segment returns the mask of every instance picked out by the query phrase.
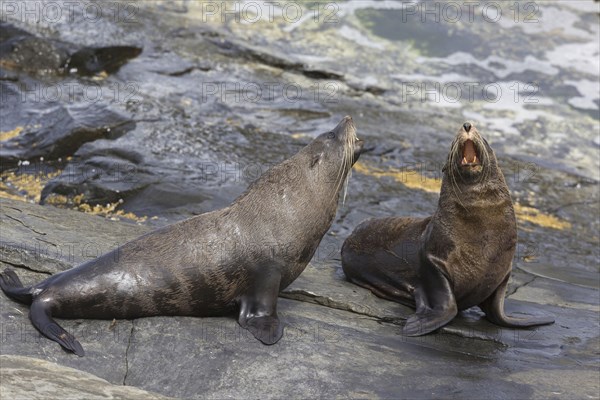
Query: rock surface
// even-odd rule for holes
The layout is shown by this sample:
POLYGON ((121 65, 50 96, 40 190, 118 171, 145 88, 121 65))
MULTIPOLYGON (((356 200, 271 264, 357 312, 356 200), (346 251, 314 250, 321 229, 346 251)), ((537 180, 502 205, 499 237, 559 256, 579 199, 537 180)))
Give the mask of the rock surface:
POLYGON ((33 162, 39 159, 44 160, 54 160, 72 155, 82 144, 100 139, 116 139, 135 127, 135 123, 127 116, 104 105, 85 103, 73 105, 65 105, 57 103, 41 102, 37 99, 27 102, 22 96, 20 90, 28 84, 35 89, 35 84, 22 77, 22 82, 16 84, 12 82, 0 82, 0 91, 3 95, 3 99, 0 109, 2 113, 2 118, 0 122, 0 131, 14 132, 15 136, 2 141, 2 146, 0 150, 0 170, 17 167, 23 161, 33 162))
POLYGON ((137 399, 141 400, 152 399, 168 399, 166 397, 131 387, 114 385, 91 374, 43 360, 20 356, 13 356, 1 355, 0 360, 0 398, 18 400, 25 399, 31 400, 44 399, 73 399, 77 398, 94 399, 137 399))
MULTIPOLYGON (((136 391, 131 386, 173 397, 190 398, 282 398, 292 394, 297 397, 468 398, 597 398, 599 391, 598 349, 600 344, 597 289, 530 275, 519 270, 514 271, 507 308, 510 313, 555 315, 556 324, 531 330, 501 329, 483 320, 478 309, 467 310, 440 332, 420 338, 403 337, 400 325, 412 311, 406 307, 379 299, 363 289, 346 282, 337 261, 329 254, 337 241, 329 235, 325 239, 316 257, 299 279, 283 292, 279 301, 279 312, 286 325, 285 337, 274 346, 263 346, 238 326, 234 318, 155 317, 129 321, 65 320, 60 323, 78 338, 86 350, 86 356, 82 358, 66 353, 55 343, 40 336, 27 319, 28 308, 0 295, 2 398, 31 398, 30 385, 23 384, 18 378, 35 380, 38 396, 133 398, 152 395, 136 391), (79 385, 69 383, 77 376, 79 385)), ((1 241, 0 254, 1 267, 13 267, 25 283, 29 284, 94 257, 147 231, 149 227, 107 220, 96 216, 9 200, 0 200, 1 241)))

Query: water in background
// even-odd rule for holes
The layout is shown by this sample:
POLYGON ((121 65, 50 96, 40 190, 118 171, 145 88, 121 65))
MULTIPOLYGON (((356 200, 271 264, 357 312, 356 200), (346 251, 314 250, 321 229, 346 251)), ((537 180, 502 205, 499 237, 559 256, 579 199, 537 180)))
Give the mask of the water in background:
MULTIPOLYGON (((315 3, 291 2, 276 5, 260 2, 141 1, 120 3, 95 19, 82 7, 53 19, 44 18, 44 8, 51 2, 41 2, 40 20, 33 23, 26 14, 3 10, 3 19, 40 36, 83 45, 136 44, 144 47, 143 53, 123 67, 117 74, 92 80, 76 79, 79 85, 100 85, 103 99, 95 104, 128 114, 137 125, 121 138, 90 141, 62 160, 41 198, 59 202, 81 196, 89 204, 114 204, 139 216, 158 216, 174 219, 224 206, 242 192, 268 166, 294 153, 314 136, 334 126, 346 113, 353 116, 370 152, 362 159, 396 168, 411 165, 424 165, 423 175, 438 176, 453 135, 465 120, 473 121, 509 168, 522 165, 547 184, 512 187, 515 197, 544 208, 545 194, 554 177, 543 178, 547 171, 560 171, 574 177, 574 186, 600 181, 599 84, 599 4, 591 1, 482 2, 476 8, 467 2, 345 1, 315 3)), ((62 96, 59 103, 86 102, 85 95, 73 99, 62 96)), ((23 121, 24 132, 42 127, 23 121)), ((0 130, 13 132, 16 127, 4 122, 0 130)))
MULTIPOLYGON (((322 4, 304 9, 299 19, 293 8, 271 11, 276 23, 268 22, 269 14, 263 10, 260 22, 247 24, 230 21, 223 25, 240 38, 263 48, 276 49, 282 56, 338 72, 357 85, 379 88, 384 92, 358 112, 371 113, 369 105, 391 112, 417 108, 450 117, 445 135, 453 133, 457 121, 472 119, 502 152, 552 168, 558 168, 598 180, 600 135, 598 129, 600 98, 600 70, 598 4, 590 1, 503 2, 482 2, 478 8, 463 2, 349 1, 322 4)), ((369 119, 367 135, 405 139, 412 135, 398 126, 393 128, 369 119)), ((207 19, 207 10, 202 4, 191 2, 188 15, 192 19, 207 19)), ((240 6, 240 12, 253 10, 249 1, 240 6)))

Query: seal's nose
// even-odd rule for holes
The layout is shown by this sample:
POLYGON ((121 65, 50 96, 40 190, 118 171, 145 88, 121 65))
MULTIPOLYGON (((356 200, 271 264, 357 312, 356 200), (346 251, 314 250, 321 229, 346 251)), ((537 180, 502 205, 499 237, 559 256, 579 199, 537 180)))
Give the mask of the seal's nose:
POLYGON ((469 132, 471 128, 471 124, 469 122, 465 122, 463 126, 464 130, 468 133, 469 132))
POLYGON ((345 116, 338 124, 334 129, 333 132, 338 133, 339 133, 338 137, 342 138, 345 134, 345 132, 355 129, 353 121, 351 116, 345 116))

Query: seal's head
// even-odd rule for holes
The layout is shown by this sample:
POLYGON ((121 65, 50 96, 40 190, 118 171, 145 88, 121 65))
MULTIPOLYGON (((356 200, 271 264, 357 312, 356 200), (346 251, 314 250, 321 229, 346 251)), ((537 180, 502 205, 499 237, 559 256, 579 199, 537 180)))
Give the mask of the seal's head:
POLYGON ((494 172, 497 166, 496 159, 493 151, 485 139, 480 134, 472 122, 465 122, 461 127, 452 143, 445 169, 454 179, 459 179, 465 182, 469 182, 478 181, 489 177, 489 174, 494 172))
POLYGON ((313 156, 311 160, 311 168, 318 166, 325 169, 335 171, 338 175, 343 176, 348 173, 353 164, 357 161, 362 151, 364 142, 357 137, 355 126, 351 117, 346 115, 335 128, 330 131, 321 134, 310 143, 307 148, 313 156))
POLYGON ((362 151, 364 142, 357 137, 355 126, 351 117, 346 115, 335 128, 330 131, 321 134, 316 138, 307 146, 306 151, 311 155, 310 166, 311 170, 318 171, 320 177, 325 178, 329 183, 333 184, 334 193, 337 193, 342 187, 346 188, 352 165, 358 160, 362 151))
MULTIPOLYGON (((351 116, 345 116, 338 124, 335 128, 330 131, 323 133, 316 138, 313 143, 317 145, 321 145, 323 148, 319 155, 320 159, 324 162, 342 159, 344 163, 348 170, 358 159, 363 147, 363 141, 357 138, 356 129, 351 116)), ((339 164, 339 162, 334 163, 339 164)))

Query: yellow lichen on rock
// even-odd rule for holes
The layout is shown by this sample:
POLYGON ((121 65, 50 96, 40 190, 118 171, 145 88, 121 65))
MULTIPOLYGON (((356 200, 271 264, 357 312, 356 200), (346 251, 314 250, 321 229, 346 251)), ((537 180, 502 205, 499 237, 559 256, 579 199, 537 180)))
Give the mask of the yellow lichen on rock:
POLYGON ((47 182, 54 177, 59 175, 61 171, 57 171, 48 173, 26 174, 16 174, 11 171, 0 173, 0 179, 2 183, 0 187, 0 197, 18 199, 25 201, 30 201, 39 203, 42 191, 47 182))
POLYGON ((115 210, 122 202, 115 202, 113 203, 107 203, 105 206, 97 204, 92 206, 86 203, 82 203, 77 205, 76 209, 83 212, 91 214, 103 216, 112 220, 119 220, 123 218, 134 220, 138 222, 144 222, 149 218, 145 216, 140 217, 130 212, 126 212, 122 210, 115 210))
POLYGON ((551 228, 559 230, 569 229, 572 225, 567 221, 562 220, 555 216, 548 214, 544 213, 541 211, 532 207, 525 206, 515 203, 514 208, 518 219, 522 221, 527 221, 543 227, 551 228))
MULTIPOLYGON (((59 175, 62 171, 58 170, 50 173, 24 174, 17 174, 12 171, 3 172, 0 176, 0 197, 10 199, 35 203, 39 203, 42 191, 47 182, 54 177, 59 175)), ((52 193, 45 200, 46 203, 54 206, 71 208, 83 212, 103 216, 112 220, 117 220, 124 218, 140 222, 146 221, 149 217, 145 216, 139 217, 132 213, 116 209, 122 202, 109 203, 105 205, 91 205, 84 202, 84 194, 77 195, 70 199, 66 196, 52 193)))
POLYGON ((24 128, 21 126, 19 126, 14 129, 9 131, 4 131, 0 132, 0 141, 5 141, 13 138, 17 136, 22 132, 24 128))
POLYGON ((119 201, 102 205, 97 204, 93 205, 86 203, 84 194, 81 194, 74 196, 70 199, 64 195, 52 194, 46 199, 46 203, 61 207, 69 207, 78 211, 90 214, 103 216, 112 220, 119 220, 122 218, 133 220, 139 222, 144 222, 149 218, 145 216, 140 217, 130 212, 126 212, 122 210, 117 210, 117 208, 123 201, 119 201))
POLYGON ((422 190, 428 192, 439 193, 441 186, 441 180, 425 176, 413 170, 393 169, 383 170, 369 166, 363 163, 357 162, 352 169, 361 174, 378 178, 389 177, 409 188, 422 190))
MULTIPOLYGON (((378 178, 389 177, 393 179, 397 182, 411 189, 417 189, 432 193, 439 193, 441 186, 441 180, 428 177, 421 174, 413 170, 405 170, 392 168, 384 170, 373 167, 357 161, 353 168, 357 173, 378 178)), ((546 228, 561 230, 570 228, 572 224, 557 217, 543 212, 532 207, 523 206, 515 202, 514 208, 517 219, 521 222, 528 222, 546 228)))
POLYGON ((11 189, 2 181, 0 181, 0 197, 14 200, 23 201, 27 201, 27 196, 23 195, 20 195, 11 193, 11 189))

